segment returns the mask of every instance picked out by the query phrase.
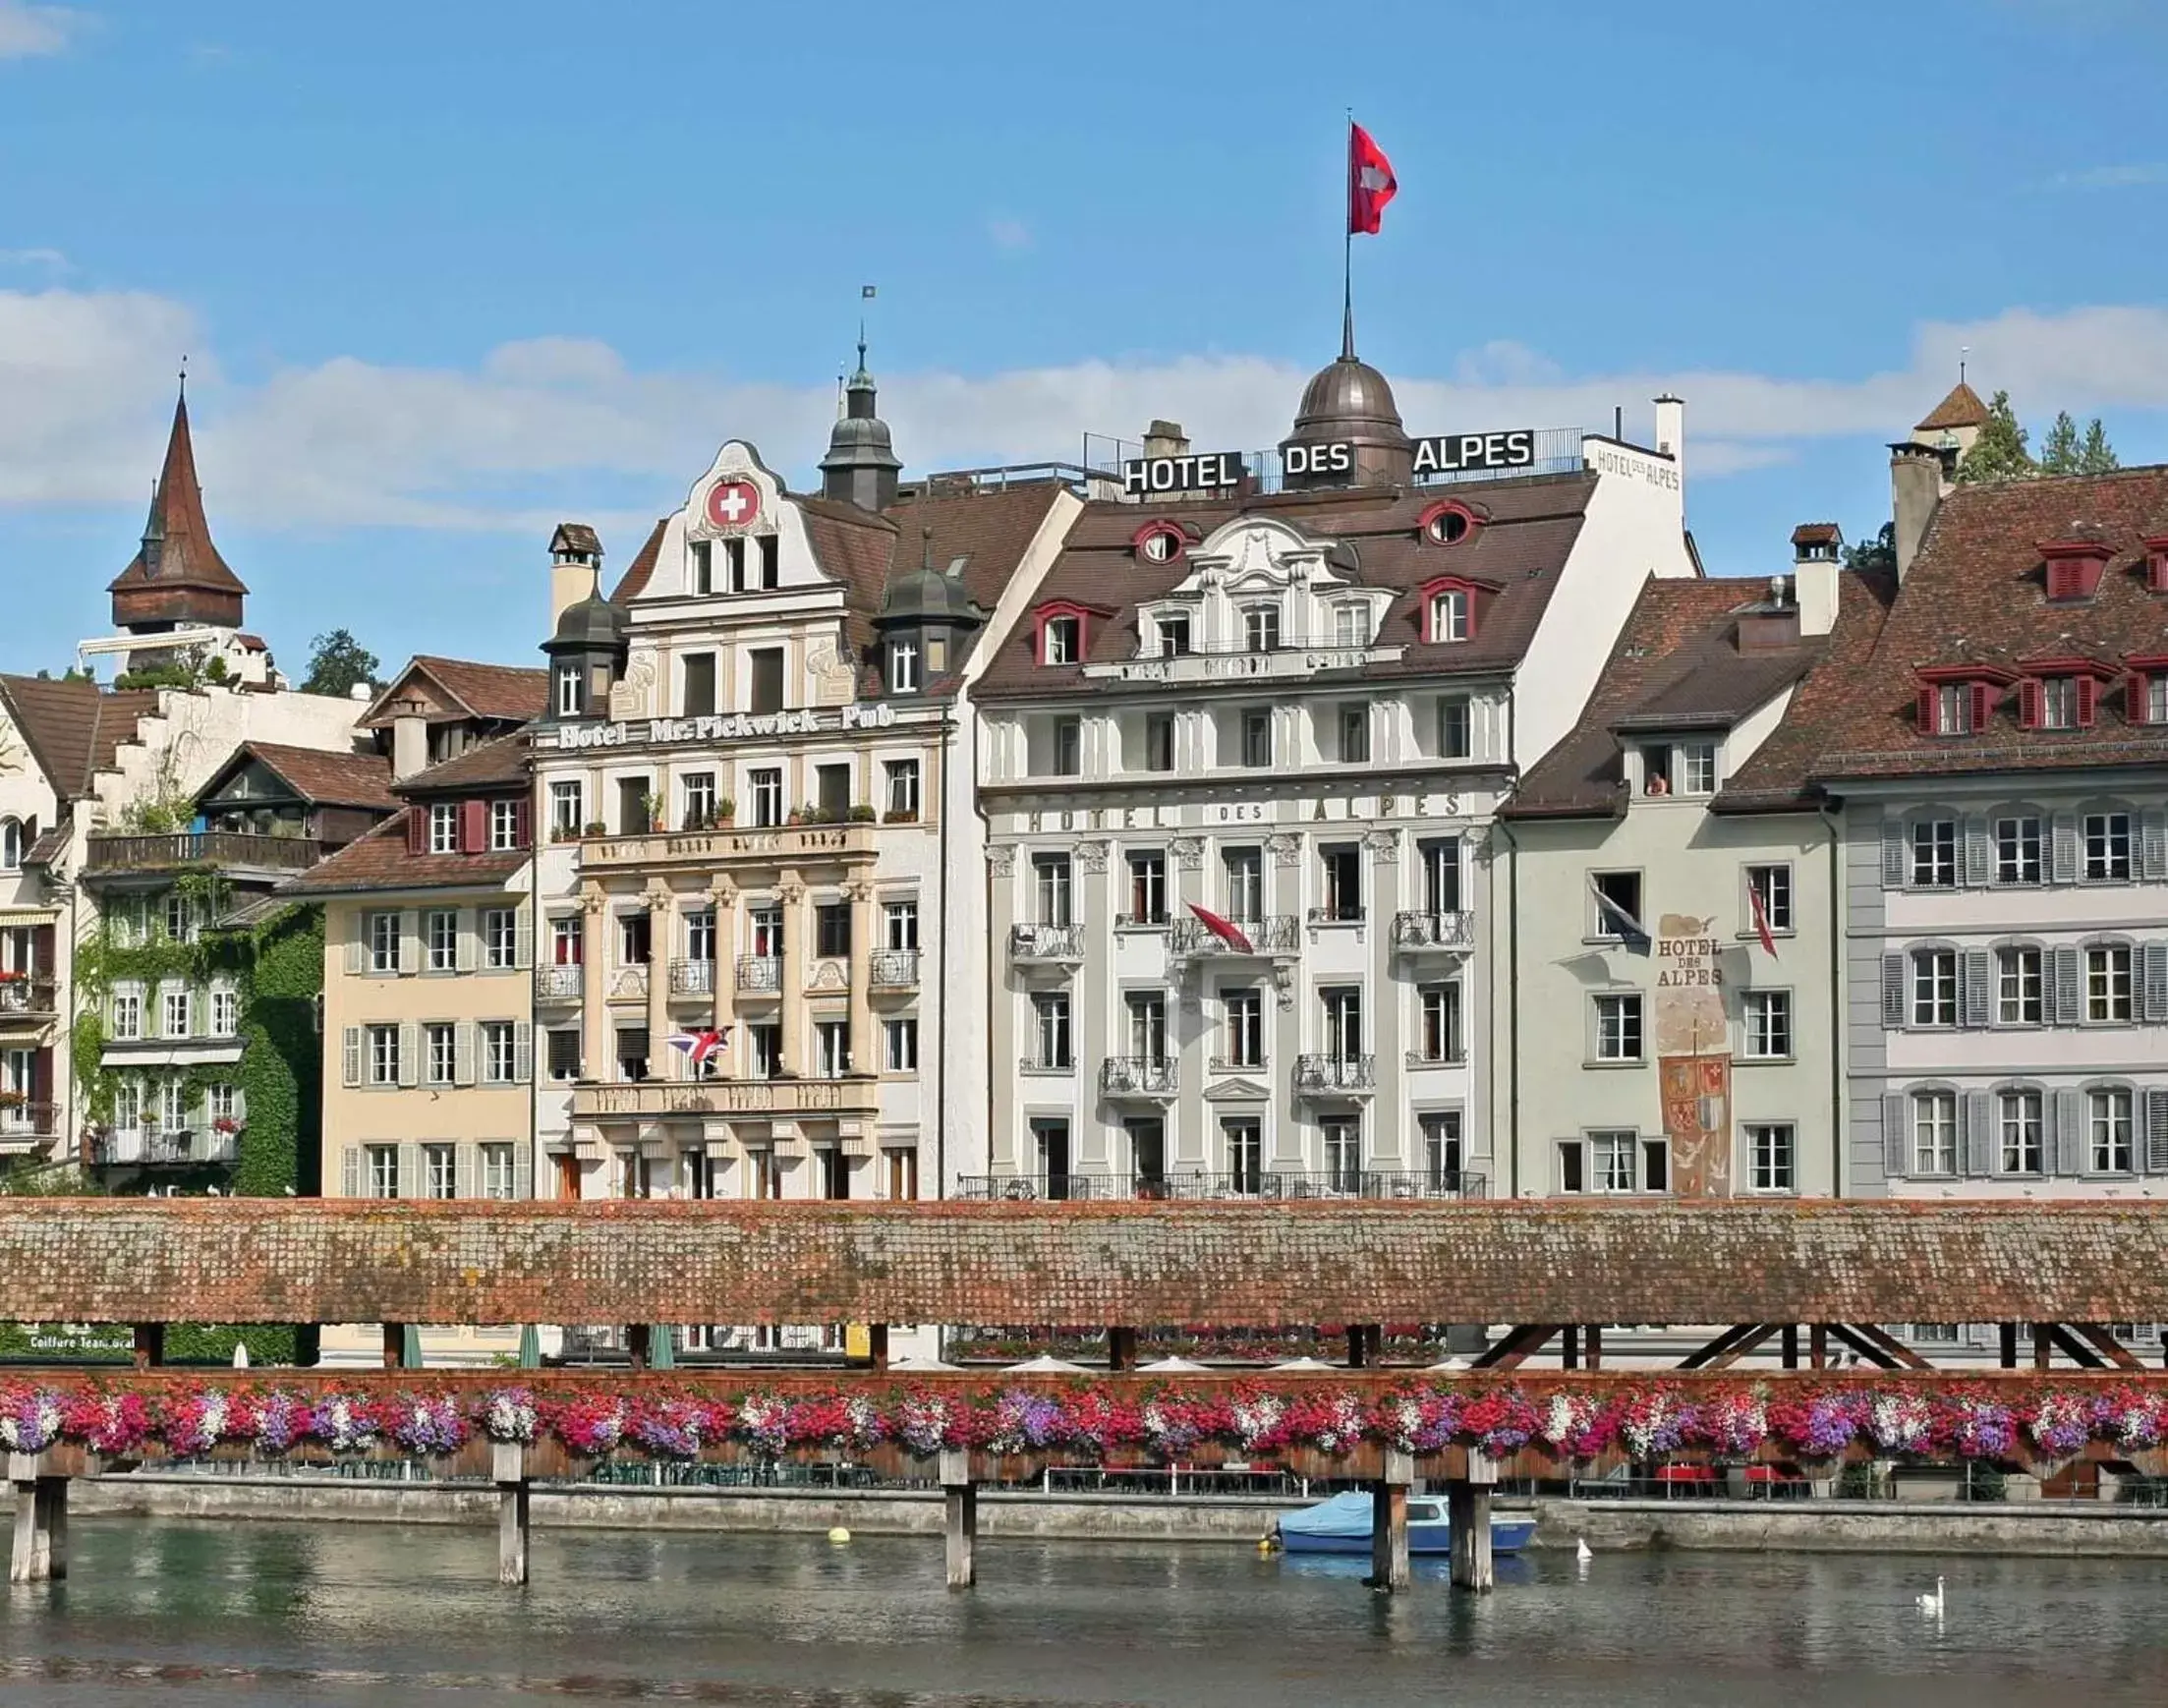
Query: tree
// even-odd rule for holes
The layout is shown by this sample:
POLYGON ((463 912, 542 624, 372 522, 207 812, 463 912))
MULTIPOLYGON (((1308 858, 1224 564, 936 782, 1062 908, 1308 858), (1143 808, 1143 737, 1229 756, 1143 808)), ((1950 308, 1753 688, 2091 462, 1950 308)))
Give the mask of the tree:
POLYGON ((340 628, 314 638, 308 673, 300 687, 304 693, 346 697, 358 683, 375 686, 379 662, 375 655, 366 650, 346 628, 340 628))
POLYGON ((2042 442, 2037 462, 2038 472, 2048 475, 2062 475, 2078 473, 2081 454, 2078 430, 2075 422, 2066 410, 2059 413, 2042 442))
POLYGON ((2078 472, 2082 474, 2097 475, 2114 471, 2121 467, 2118 458, 2106 439, 2102 421, 2096 416, 2089 424, 2079 453, 2078 472))
POLYGON ((1896 553, 1894 536, 1894 522, 1885 522, 1871 541, 1864 540, 1846 544, 1843 549, 1843 563, 1851 571, 1894 573, 1896 568, 1896 553))
POLYGON ((1960 460, 1955 477, 1960 484, 1977 484, 2029 479, 2039 472, 2026 448, 2027 434, 2015 418, 2007 390, 1997 390, 1990 403, 1988 419, 1970 449, 1960 460))

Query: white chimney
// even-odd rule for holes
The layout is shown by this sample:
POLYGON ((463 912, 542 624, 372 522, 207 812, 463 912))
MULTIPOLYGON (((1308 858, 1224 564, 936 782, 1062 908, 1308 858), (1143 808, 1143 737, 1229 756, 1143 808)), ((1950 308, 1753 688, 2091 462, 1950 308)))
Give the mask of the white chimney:
POLYGON ((1822 636, 1832 633, 1838 610, 1841 567, 1841 535, 1833 524, 1803 524, 1795 530, 1792 539, 1795 550, 1794 575, 1801 637, 1822 636))
POLYGON ((428 764, 428 725, 421 704, 415 701, 396 702, 392 722, 392 769, 394 781, 403 780, 426 769, 428 764))
POLYGON ((1654 400, 1656 414, 1655 450, 1673 459, 1681 473, 1683 489, 1684 467, 1684 400, 1667 392, 1654 400))

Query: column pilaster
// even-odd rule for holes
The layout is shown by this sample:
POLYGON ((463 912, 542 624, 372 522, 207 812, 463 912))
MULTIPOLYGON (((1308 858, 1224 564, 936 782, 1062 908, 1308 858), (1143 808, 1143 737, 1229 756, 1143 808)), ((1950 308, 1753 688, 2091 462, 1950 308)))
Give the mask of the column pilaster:
POLYGON ((807 888, 797 870, 782 871, 777 895, 783 918, 783 946, 780 999, 780 1044, 783 1072, 802 1077, 810 1076, 811 1065, 807 1055, 805 998, 808 939, 814 929, 807 888))

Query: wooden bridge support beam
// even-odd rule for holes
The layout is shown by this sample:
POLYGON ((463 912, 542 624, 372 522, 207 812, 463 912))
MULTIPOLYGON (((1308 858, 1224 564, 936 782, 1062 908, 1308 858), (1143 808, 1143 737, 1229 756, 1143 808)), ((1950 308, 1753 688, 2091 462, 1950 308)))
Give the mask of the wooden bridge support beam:
POLYGON ((1389 1448, 1384 1455, 1384 1475, 1372 1483, 1372 1572, 1369 1586, 1392 1594, 1409 1589, 1411 1576, 1407 1504, 1414 1473, 1412 1454, 1389 1448))
POLYGON ((1799 1366, 1800 1353, 1797 1324, 1784 1324, 1781 1330, 1781 1349, 1782 1367, 1787 1370, 1797 1370, 1799 1366))
POLYGON ((626 1326, 626 1340, 630 1368, 635 1372, 649 1369, 652 1352, 652 1326, 645 1323, 626 1326))
POLYGON ((1566 1325, 1562 1332, 1562 1369, 1573 1370, 1579 1367, 1581 1331, 1577 1325, 1566 1325))
POLYGON ((1596 1323, 1583 1326, 1583 1364, 1585 1369, 1591 1372, 1599 1372, 1602 1367, 1602 1327, 1596 1323))
POLYGON ((509 1586, 525 1585, 529 1580, 531 1522, 531 1480, 528 1473, 525 1443, 497 1442, 492 1444, 492 1477, 498 1494, 499 1583, 509 1586))
POLYGON ((977 1490, 971 1475, 968 1452, 942 1451, 939 1459, 941 1480, 943 1488, 946 1583, 950 1590, 966 1589, 975 1584, 975 1548, 977 1525, 977 1490))
POLYGON ((1107 1329, 1108 1362, 1110 1371, 1118 1372, 1134 1370, 1137 1364, 1137 1330, 1129 1326, 1111 1326, 1107 1329))
POLYGON ((1468 1451, 1466 1477, 1448 1480, 1447 1489, 1451 1551, 1451 1580, 1454 1587, 1480 1593, 1491 1591, 1495 1583, 1491 1529, 1492 1495, 1497 1479, 1497 1462, 1475 1448, 1468 1451))
POLYGON ((1348 1325, 1346 1330, 1347 1347, 1346 1365, 1350 1369, 1373 1369, 1381 1362, 1383 1334, 1382 1324, 1348 1325))
POLYGON ((68 1477, 44 1474, 41 1454, 9 1453, 8 1476, 15 1489, 15 1519, 9 1570, 10 1583, 30 1583, 61 1580, 67 1577, 68 1477))
POLYGON ((1999 1363, 2001 1368, 2013 1370, 2018 1367, 2018 1324, 2014 1322, 2003 1322, 1998 1324, 1999 1339, 1999 1363))
POLYGON ((883 1323, 870 1323, 868 1327, 868 1363, 875 1373, 885 1373, 889 1367, 890 1356, 889 1338, 889 1325, 883 1323))

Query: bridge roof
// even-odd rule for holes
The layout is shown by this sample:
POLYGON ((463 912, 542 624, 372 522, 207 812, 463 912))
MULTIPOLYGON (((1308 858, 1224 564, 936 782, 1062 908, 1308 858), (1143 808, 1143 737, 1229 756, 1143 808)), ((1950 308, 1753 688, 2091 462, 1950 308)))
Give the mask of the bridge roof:
POLYGON ((645 1202, 483 1204, 278 1200, 18 1200, 0 1216, 6 1316, 23 1321, 544 1323, 845 1322, 1273 1327, 1326 1322, 1660 1323, 2168 1320, 2168 1207, 2095 1202, 2044 1205, 1867 1202, 1408 1205, 862 1205, 645 1202))

